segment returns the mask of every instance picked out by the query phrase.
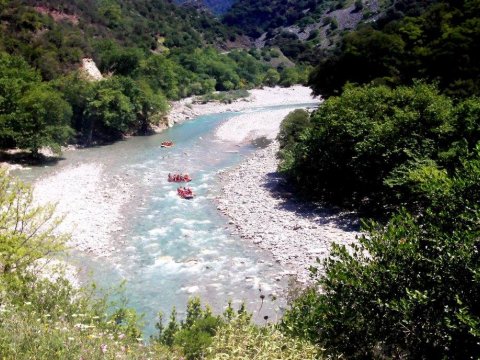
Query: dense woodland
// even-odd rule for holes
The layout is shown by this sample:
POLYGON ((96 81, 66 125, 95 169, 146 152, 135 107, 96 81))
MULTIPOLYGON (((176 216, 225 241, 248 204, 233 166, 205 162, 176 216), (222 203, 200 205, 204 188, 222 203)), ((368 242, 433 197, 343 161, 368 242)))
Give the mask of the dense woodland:
MULTIPOLYGON (((388 13, 374 25, 368 24, 363 26, 357 31, 346 34, 341 45, 334 54, 323 57, 320 65, 312 75, 311 85, 316 93, 328 96, 340 93, 344 85, 348 82, 363 84, 372 82, 389 85, 411 84, 416 79, 422 79, 437 83, 442 92, 455 97, 466 97, 480 94, 479 76, 480 52, 479 46, 480 34, 478 1, 442 1, 431 6, 418 16, 406 16, 398 19, 398 12, 388 13)), ((408 8, 413 15, 418 12, 418 8, 408 8)))
MULTIPOLYGON (((480 353, 480 187, 480 139, 479 58, 480 4, 478 0, 431 2, 399 1, 374 23, 343 34, 337 48, 317 53, 316 65, 309 80, 314 91, 327 99, 313 114, 298 109, 283 121, 279 135, 279 170, 307 201, 314 200, 329 207, 357 212, 363 219, 364 235, 349 248, 335 246, 329 259, 311 270, 315 285, 298 293, 278 325, 254 326, 243 307, 215 315, 196 298, 189 303, 185 318, 180 320, 175 308, 167 320, 161 313, 155 334, 145 346, 141 333, 141 317, 122 303, 112 304, 87 289, 76 290, 66 281, 40 281, 32 270, 32 264, 61 250, 66 239, 53 233, 58 220, 52 207, 38 208, 32 203, 31 190, 0 172, 0 354, 7 358, 76 358, 241 359, 393 358, 414 359, 476 359, 480 353)), ((238 50, 223 54, 218 50, 233 30, 186 9, 176 12, 186 19, 154 25, 154 17, 166 15, 172 5, 166 1, 136 2, 70 2, 63 12, 81 14, 78 26, 66 21, 56 22, 23 3, 1 2, 0 75, 0 145, 30 148, 34 153, 42 146, 57 146, 76 136, 88 143, 103 137, 113 139, 131 132, 145 132, 168 107, 167 100, 195 94, 206 94, 206 99, 218 97, 213 90, 233 90, 282 82, 285 86, 304 79, 310 67, 302 65, 289 69, 275 69, 266 65, 276 50, 238 50), (72 70, 82 56, 93 56, 105 73, 113 73, 105 80, 91 83, 72 70), (137 25, 136 14, 146 12, 137 25), (164 12, 148 11, 163 6, 164 12), (151 32, 136 31, 136 26, 151 32)), ((249 19, 256 34, 268 28, 273 14, 285 14, 284 25, 300 21, 298 12, 288 15, 282 4, 271 2, 257 10, 263 20, 249 19)), ((264 3, 240 0, 225 19, 234 19, 241 3, 254 7, 264 3)))
POLYGON ((286 69, 270 67, 269 62, 276 53, 271 51, 249 52, 240 49, 223 53, 221 49, 232 32, 214 18, 191 9, 178 8, 167 1, 89 1, 66 2, 11 1, 0 5, 0 14, 2 30, 0 37, 0 148, 17 147, 31 149, 34 156, 43 145, 57 149, 68 141, 90 144, 94 142, 116 140, 127 134, 146 133, 161 121, 168 108, 167 100, 175 100, 193 95, 202 95, 214 92, 253 88, 258 86, 306 82, 308 75, 304 67, 286 69), (106 76, 104 81, 92 82, 76 71, 83 57, 92 57, 106 76), (48 100, 54 96, 58 106, 50 107, 48 100))

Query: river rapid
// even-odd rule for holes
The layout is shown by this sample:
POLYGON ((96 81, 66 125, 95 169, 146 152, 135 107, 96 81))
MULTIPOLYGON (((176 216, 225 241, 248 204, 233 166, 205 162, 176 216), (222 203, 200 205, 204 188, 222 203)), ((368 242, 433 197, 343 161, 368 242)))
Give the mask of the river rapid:
MULTIPOLYGON (((22 179, 33 182, 65 167, 88 163, 101 163, 104 169, 104 181, 116 176, 129 179, 133 193, 129 201, 122 209, 124 222, 111 239, 116 249, 109 257, 94 257, 86 253, 73 250, 69 261, 81 269, 81 280, 86 281, 94 280, 101 288, 107 288, 126 282, 124 294, 130 306, 144 314, 145 334, 152 334, 158 311, 162 311, 167 317, 174 305, 182 318, 189 297, 198 296, 218 313, 222 311, 230 299, 236 307, 245 302, 257 322, 271 321, 275 321, 281 314, 285 306, 283 294, 287 286, 287 277, 282 277, 284 270, 272 260, 272 256, 234 235, 229 220, 218 211, 216 199, 219 195, 220 187, 218 172, 237 165, 258 147, 260 143, 240 145, 215 139, 215 128, 223 122, 240 113, 223 113, 203 116, 176 126, 156 135, 144 137, 135 137, 112 145, 67 152, 59 163, 53 166, 38 167, 17 173, 22 179), (176 191, 178 184, 167 182, 168 173, 187 172, 194 178, 190 185, 198 196, 192 200, 185 200, 178 197, 176 191), (172 149, 160 148, 161 141, 172 140, 176 144, 172 149)), ((289 108, 303 108, 312 104, 298 104, 286 106, 253 109, 248 111, 261 112, 289 108)))

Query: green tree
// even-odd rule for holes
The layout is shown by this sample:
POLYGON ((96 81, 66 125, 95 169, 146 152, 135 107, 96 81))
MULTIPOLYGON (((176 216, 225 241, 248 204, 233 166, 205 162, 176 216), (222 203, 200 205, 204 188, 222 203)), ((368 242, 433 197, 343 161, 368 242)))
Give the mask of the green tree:
POLYGON ((96 86, 92 94, 88 99, 84 113, 87 121, 86 138, 86 144, 92 144, 94 134, 98 129, 101 133, 103 132, 107 135, 117 138, 130 128, 135 121, 136 117, 134 111, 134 107, 127 96, 123 94, 122 90, 118 85, 114 79, 112 80, 99 82, 96 86))
POLYGON ((51 148, 57 152, 61 151, 59 146, 63 144, 72 136, 73 132, 70 126, 72 111, 71 107, 62 97, 59 93, 46 84, 39 84, 26 92, 21 98, 18 103, 19 111, 16 115, 14 126, 14 133, 13 137, 19 147, 31 150, 34 156, 38 155, 38 151, 41 147, 46 146, 51 148))
POLYGON ((413 216, 403 211, 393 216, 385 226, 371 221, 365 224, 366 235, 361 237, 358 244, 348 247, 334 246, 330 258, 323 263, 325 275, 316 274, 321 293, 312 288, 297 299, 283 319, 284 329, 291 334, 308 338, 316 342, 330 353, 348 358, 370 358, 374 357, 424 359, 454 358, 473 359, 480 350, 480 314, 477 300, 480 295, 480 256, 477 250, 480 245, 479 234, 479 200, 480 148, 450 177, 444 172, 426 172, 414 186, 429 198, 430 204, 421 216, 413 216))
POLYGON ((32 189, 23 183, 8 176, 4 170, 0 170, 0 277, 6 276, 15 278, 23 276, 25 271, 35 263, 38 259, 50 257, 63 249, 67 237, 56 234, 55 230, 62 220, 54 214, 55 207, 51 205, 39 206, 34 203, 32 189))
POLYGON ((180 88, 181 86, 179 78, 180 74, 183 75, 179 65, 164 56, 158 55, 153 55, 141 63, 138 73, 138 77, 146 81, 154 91, 162 91, 169 99, 178 99, 180 95, 180 88))
POLYGON ((19 103, 20 99, 30 88, 39 84, 41 79, 39 74, 25 62, 22 58, 9 55, 0 51, 0 147, 15 146, 14 120, 16 120, 16 115, 19 110, 19 103))
POLYGON ((281 86, 283 86, 288 87, 299 83, 299 78, 298 73, 296 68, 292 67, 291 68, 287 68, 282 71, 281 74, 280 79, 279 81, 281 86))
POLYGON ((325 200, 341 205, 384 212, 393 209, 399 204, 407 204, 411 206, 422 206, 411 201, 415 196, 408 191, 408 187, 395 187, 393 181, 398 175, 397 171, 413 171, 416 161, 429 159, 448 169, 452 167, 458 159, 450 155, 450 151, 457 151, 464 144, 463 152, 473 149, 476 144, 464 142, 462 134, 455 130, 456 112, 453 104, 447 97, 440 95, 435 87, 423 84, 417 84, 412 87, 400 87, 393 90, 383 86, 351 87, 347 88, 342 96, 329 98, 312 116, 312 125, 307 136, 295 147, 294 161, 291 169, 286 169, 299 186, 309 191, 310 195, 316 194, 325 200))
POLYGON ((272 68, 268 70, 267 71, 263 81, 266 85, 270 86, 274 86, 277 85, 280 80, 280 75, 277 70, 276 70, 272 68))
POLYGON ((152 117, 156 116, 158 118, 165 114, 168 109, 168 104, 166 99, 161 92, 154 92, 146 81, 135 81, 126 77, 122 77, 116 79, 121 87, 124 95, 128 97, 133 107, 133 110, 136 116, 136 122, 130 126, 139 133, 146 134, 150 132, 152 123, 153 122, 152 117))
POLYGON ((302 139, 303 133, 310 128, 310 114, 306 111, 302 109, 299 109, 292 112, 282 121, 277 139, 279 142, 280 151, 277 155, 280 159, 279 170, 289 169, 291 167, 294 160, 294 148, 302 139))

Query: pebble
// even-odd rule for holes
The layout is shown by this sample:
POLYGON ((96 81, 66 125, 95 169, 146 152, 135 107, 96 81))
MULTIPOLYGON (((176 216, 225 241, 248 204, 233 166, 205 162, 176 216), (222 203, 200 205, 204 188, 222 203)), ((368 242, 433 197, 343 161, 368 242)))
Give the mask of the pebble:
MULTIPOLYGON (((347 244, 355 242, 357 219, 351 214, 339 214, 319 206, 313 206, 292 198, 291 192, 284 190, 285 180, 276 171, 278 163, 276 156, 279 144, 275 141, 264 149, 259 150, 234 169, 220 173, 220 177, 223 184, 221 194, 217 201, 217 208, 229 218, 228 223, 235 228, 241 238, 254 244, 263 249, 270 251, 275 262, 281 265, 286 270, 280 275, 294 275, 300 283, 307 284, 311 281, 309 267, 316 264, 316 257, 322 259, 328 257, 330 247, 332 243, 347 244), (352 225, 350 229, 345 229, 345 225, 340 226, 342 216, 347 216, 352 225)), ((270 262, 266 266, 274 266, 270 262)))

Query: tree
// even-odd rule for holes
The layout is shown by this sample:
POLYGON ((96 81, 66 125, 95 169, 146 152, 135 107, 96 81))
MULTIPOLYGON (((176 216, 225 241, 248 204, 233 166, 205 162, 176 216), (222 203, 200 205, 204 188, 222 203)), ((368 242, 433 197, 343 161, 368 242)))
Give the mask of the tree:
POLYGON ((475 358, 480 350, 480 311, 478 305, 480 290, 479 220, 480 216, 479 200, 480 152, 480 146, 456 170, 453 177, 444 172, 428 172, 414 186, 429 199, 429 205, 421 215, 412 216, 403 210, 393 216, 385 226, 371 221, 365 224, 366 234, 360 238, 359 243, 348 247, 334 246, 330 258, 323 263, 325 276, 314 271, 321 293, 311 289, 296 300, 283 319, 283 325, 287 332, 316 341, 330 353, 353 359, 376 358, 400 358, 421 359, 460 358, 464 359, 475 358))
POLYGON ((288 114, 281 124, 280 129, 277 139, 279 142, 280 149, 277 155, 280 160, 279 169, 281 170, 290 168, 294 159, 294 149, 297 143, 298 143, 302 140, 303 132, 307 130, 310 126, 310 115, 306 110, 298 109, 288 114))
MULTIPOLYGON (((329 98, 312 116, 312 125, 307 136, 294 148, 295 160, 287 171, 299 186, 327 201, 343 206, 387 212, 398 205, 407 203, 413 206, 412 198, 416 198, 406 187, 395 182, 401 172, 415 171, 418 161, 430 159, 442 167, 449 169, 459 160, 450 154, 464 144, 463 135, 455 131, 455 108, 451 100, 440 94, 435 87, 420 83, 410 87, 401 87, 393 89, 383 86, 347 87, 342 96, 329 98)), ((475 144, 469 143, 462 151, 471 151, 475 144)))
POLYGON ((22 58, 9 55, 0 51, 0 147, 15 146, 13 124, 16 118, 16 114, 19 110, 19 100, 30 88, 40 83, 40 77, 39 73, 29 66, 22 58))
POLYGON ((293 67, 292 67, 284 69, 281 73, 280 80, 280 85, 283 86, 288 87, 299 83, 299 79, 297 69, 293 67))
POLYGON ((55 152, 60 152, 60 145, 64 144, 70 137, 73 133, 70 124, 72 114, 72 110, 69 104, 63 99, 59 93, 45 84, 40 84, 27 91, 18 102, 19 110, 16 116, 14 124, 14 139, 19 147, 31 150, 34 156, 38 156, 38 151, 41 147, 46 146, 51 147, 55 152))
POLYGON ((51 256, 63 249, 67 236, 55 234, 55 230, 62 219, 54 215, 54 205, 38 206, 34 204, 32 188, 8 176, 4 170, 0 170, 0 276, 22 276, 24 272, 39 259, 51 256))
POLYGON ((274 86, 277 85, 280 80, 280 75, 276 69, 270 68, 266 73, 265 77, 263 81, 266 85, 270 86, 274 86))
POLYGON ((160 92, 154 92, 145 80, 135 81, 130 78, 124 77, 116 78, 116 79, 121 87, 124 95, 128 97, 133 107, 136 118, 136 122, 132 124, 132 128, 135 128, 137 132, 144 134, 148 133, 152 124, 151 117, 154 115, 163 115, 168 109, 168 104, 164 95, 160 92))
POLYGON ((95 88, 91 96, 88 98, 84 114, 88 128, 86 130, 86 143, 90 145, 93 140, 93 135, 97 129, 103 130, 107 136, 113 136, 117 138, 123 133, 129 129, 135 119, 134 107, 127 96, 123 94, 121 89, 114 79, 112 80, 99 82, 95 88))
POLYGON ((141 63, 138 73, 138 77, 146 81, 154 91, 162 91, 169 99, 179 99, 180 85, 178 77, 181 73, 179 65, 164 56, 158 55, 153 55, 141 63))

